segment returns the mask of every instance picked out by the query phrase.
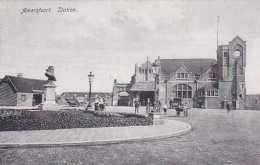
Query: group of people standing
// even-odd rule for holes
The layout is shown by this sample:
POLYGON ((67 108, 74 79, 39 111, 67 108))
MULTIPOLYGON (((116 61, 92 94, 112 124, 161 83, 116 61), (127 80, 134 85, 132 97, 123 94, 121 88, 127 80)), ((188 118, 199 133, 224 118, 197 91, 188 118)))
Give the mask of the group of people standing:
MULTIPOLYGON (((146 106, 146 113, 153 112, 151 111, 155 112, 154 111, 160 112, 162 107, 163 108, 165 115, 167 112, 167 104, 164 104, 163 107, 160 100, 158 103, 153 103, 153 105, 149 99, 148 100, 146 106)), ((135 99, 134 103, 135 109, 135 113, 139 113, 139 110, 140 102, 138 98, 136 99, 135 99)))
POLYGON ((95 101, 95 110, 104 110, 105 108, 105 103, 103 98, 97 98, 95 101))

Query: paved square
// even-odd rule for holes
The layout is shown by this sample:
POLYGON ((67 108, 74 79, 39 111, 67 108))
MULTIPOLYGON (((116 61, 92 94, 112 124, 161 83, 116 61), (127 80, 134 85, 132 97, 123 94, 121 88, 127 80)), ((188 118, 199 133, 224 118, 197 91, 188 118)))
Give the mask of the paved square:
POLYGON ((191 109, 188 117, 176 117, 175 111, 170 111, 165 118, 184 121, 190 123, 193 127, 193 131, 183 136, 157 140, 136 142, 96 146, 61 147, 45 148, 24 148, 0 149, 1 163, 6 164, 94 164, 260 164, 260 111, 232 111, 229 113, 223 110, 203 110, 191 109))

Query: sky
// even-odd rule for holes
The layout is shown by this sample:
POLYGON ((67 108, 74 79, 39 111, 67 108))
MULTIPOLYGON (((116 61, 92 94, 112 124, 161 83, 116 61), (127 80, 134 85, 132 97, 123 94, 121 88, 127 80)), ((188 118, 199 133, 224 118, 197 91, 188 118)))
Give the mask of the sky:
POLYGON ((247 42, 246 88, 248 94, 259 94, 260 70, 260 1, 255 0, 231 1, 222 0, 168 1, 100 1, 19 1, 0 1, 0 78, 9 75, 15 76, 22 72, 25 78, 48 79, 44 75, 48 66, 54 66, 57 86, 56 90, 57 94, 70 91, 85 92, 89 91, 88 75, 91 70, 95 77, 92 86, 92 91, 99 92, 112 92, 114 78, 123 83, 129 83, 134 72, 135 64, 141 65, 149 57, 149 61, 154 61, 159 55, 161 59, 182 58, 216 58, 217 38, 217 19, 219 15, 219 44, 227 45, 237 35, 247 42), (51 8, 52 13, 21 13, 23 8, 35 9, 40 8, 51 8), (74 8, 78 11, 62 13, 57 11, 59 7, 68 8, 74 8))

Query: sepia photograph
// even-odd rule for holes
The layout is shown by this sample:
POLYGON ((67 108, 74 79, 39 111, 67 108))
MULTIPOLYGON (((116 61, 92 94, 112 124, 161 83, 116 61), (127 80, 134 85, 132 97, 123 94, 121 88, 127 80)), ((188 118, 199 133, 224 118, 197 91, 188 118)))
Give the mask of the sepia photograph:
POLYGON ((58 164, 93 165, 237 165, 260 165, 260 79, 260 22, 260 0, 254 0, 84 0, 29 0, 13 1, 2 0, 0 4, 0 165, 38 165, 58 164))

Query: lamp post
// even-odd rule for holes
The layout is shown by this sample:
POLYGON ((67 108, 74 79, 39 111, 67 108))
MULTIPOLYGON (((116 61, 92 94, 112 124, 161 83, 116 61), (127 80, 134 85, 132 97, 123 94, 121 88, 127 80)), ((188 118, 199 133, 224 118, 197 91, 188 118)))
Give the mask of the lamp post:
POLYGON ((162 124, 164 122, 161 119, 161 114, 159 110, 159 81, 160 65, 159 60, 157 60, 152 64, 153 68, 153 74, 155 78, 155 98, 154 96, 155 101, 154 108, 155 112, 153 111, 149 113, 148 112, 148 117, 152 118, 153 124, 154 125, 162 124))
POLYGON ((155 89, 154 98, 156 109, 156 111, 159 111, 158 102, 159 104, 159 98, 158 94, 159 96, 159 92, 158 89, 159 91, 158 85, 159 87, 159 79, 160 65, 158 60, 155 60, 155 61, 152 66, 153 66, 153 73, 155 80, 155 89))
POLYGON ((91 86, 93 81, 94 75, 93 76, 91 71, 89 75, 88 74, 89 84, 89 103, 88 107, 91 107, 91 86))

